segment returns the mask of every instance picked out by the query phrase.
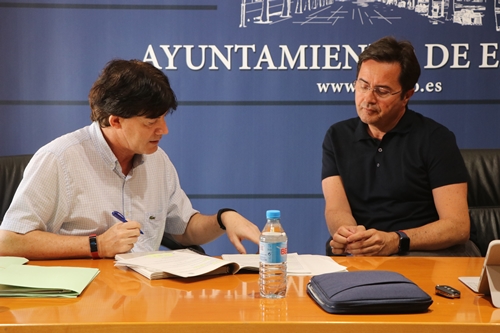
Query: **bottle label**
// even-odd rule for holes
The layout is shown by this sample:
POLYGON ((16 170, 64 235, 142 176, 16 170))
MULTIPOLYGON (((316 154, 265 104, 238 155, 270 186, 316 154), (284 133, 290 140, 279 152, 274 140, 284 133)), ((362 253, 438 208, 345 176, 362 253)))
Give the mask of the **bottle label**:
POLYGON ((260 261, 264 263, 281 263, 287 261, 287 242, 268 243, 260 242, 260 261))

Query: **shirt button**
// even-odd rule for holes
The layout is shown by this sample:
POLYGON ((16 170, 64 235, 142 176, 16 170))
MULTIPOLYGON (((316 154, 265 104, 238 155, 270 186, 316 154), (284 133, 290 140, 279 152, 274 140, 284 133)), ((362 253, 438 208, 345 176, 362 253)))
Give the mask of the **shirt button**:
POLYGON ((382 152, 384 150, 382 148, 378 148, 378 152, 382 152))
POLYGON ((380 163, 377 163, 376 166, 379 167, 380 167, 380 163))

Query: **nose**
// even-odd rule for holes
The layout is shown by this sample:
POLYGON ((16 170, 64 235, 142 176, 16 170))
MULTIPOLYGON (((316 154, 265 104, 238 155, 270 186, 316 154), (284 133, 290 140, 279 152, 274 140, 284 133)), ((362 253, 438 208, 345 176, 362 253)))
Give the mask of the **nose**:
POLYGON ((169 132, 165 117, 161 117, 159 125, 159 128, 157 130, 157 134, 165 135, 169 132))
POLYGON ((364 99, 368 101, 368 102, 377 101, 377 96, 374 89, 370 88, 368 88, 364 93, 363 95, 364 99))

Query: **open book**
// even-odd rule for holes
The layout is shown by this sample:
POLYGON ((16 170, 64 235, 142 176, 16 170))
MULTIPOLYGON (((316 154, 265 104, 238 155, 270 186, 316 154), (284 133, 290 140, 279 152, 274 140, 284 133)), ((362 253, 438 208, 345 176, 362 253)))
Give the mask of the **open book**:
MULTIPOLYGON (((115 256, 115 266, 125 266, 152 280, 159 279, 177 277, 192 277, 206 275, 229 274, 235 274, 243 270, 247 272, 259 272, 259 256, 254 254, 246 255, 223 255, 221 259, 199 254, 187 249, 182 250, 164 251, 159 251, 144 253, 135 253, 119 254, 115 256)), ((312 275, 335 271, 345 271, 345 267, 336 264, 331 258, 324 256, 300 255, 293 253, 287 255, 288 267, 288 275, 312 275), (322 257, 326 260, 319 260, 315 257, 322 257), (312 263, 313 269, 310 268, 312 263), (316 260, 312 260, 313 256, 316 260)))
POLYGON ((29 260, 19 257, 0 257, 0 297, 53 297, 74 298, 80 295, 87 286, 98 274, 99 270, 95 268, 73 267, 47 266, 23 265, 29 260))
POLYGON ((164 251, 157 251, 142 253, 135 253, 117 254, 115 257, 115 266, 125 266, 152 280, 158 279, 178 277, 192 277, 206 275, 229 274, 234 274, 242 269, 257 270, 258 272, 258 267, 241 267, 239 264, 214 257, 200 254, 187 249, 164 251))
MULTIPOLYGON (((287 275, 294 276, 309 275, 311 276, 335 272, 347 271, 346 267, 338 264, 330 257, 322 255, 287 253, 287 275)), ((235 262, 242 266, 247 266, 254 267, 258 270, 260 258, 258 254, 222 254, 223 259, 235 262)))

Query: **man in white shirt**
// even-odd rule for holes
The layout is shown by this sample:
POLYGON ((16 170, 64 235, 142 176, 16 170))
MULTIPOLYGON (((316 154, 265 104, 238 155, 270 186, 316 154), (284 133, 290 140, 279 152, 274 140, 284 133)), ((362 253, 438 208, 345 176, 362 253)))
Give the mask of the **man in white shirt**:
POLYGON ((21 256, 31 259, 66 258, 96 258, 114 257, 117 253, 151 251, 158 250, 164 232, 171 234, 174 240, 184 245, 199 245, 212 241, 226 232, 229 239, 240 253, 247 253, 240 240, 246 239, 258 244, 260 232, 256 226, 232 209, 221 209, 216 215, 204 215, 193 209, 188 198, 180 186, 176 170, 166 154, 159 146, 160 138, 168 133, 165 116, 177 108, 177 100, 167 77, 152 65, 136 60, 113 60, 105 67, 89 93, 92 124, 56 139, 38 150, 27 167, 22 181, 0 227, 0 255, 21 256), (124 215, 126 222, 119 221, 112 215, 112 211, 119 211, 124 215))

